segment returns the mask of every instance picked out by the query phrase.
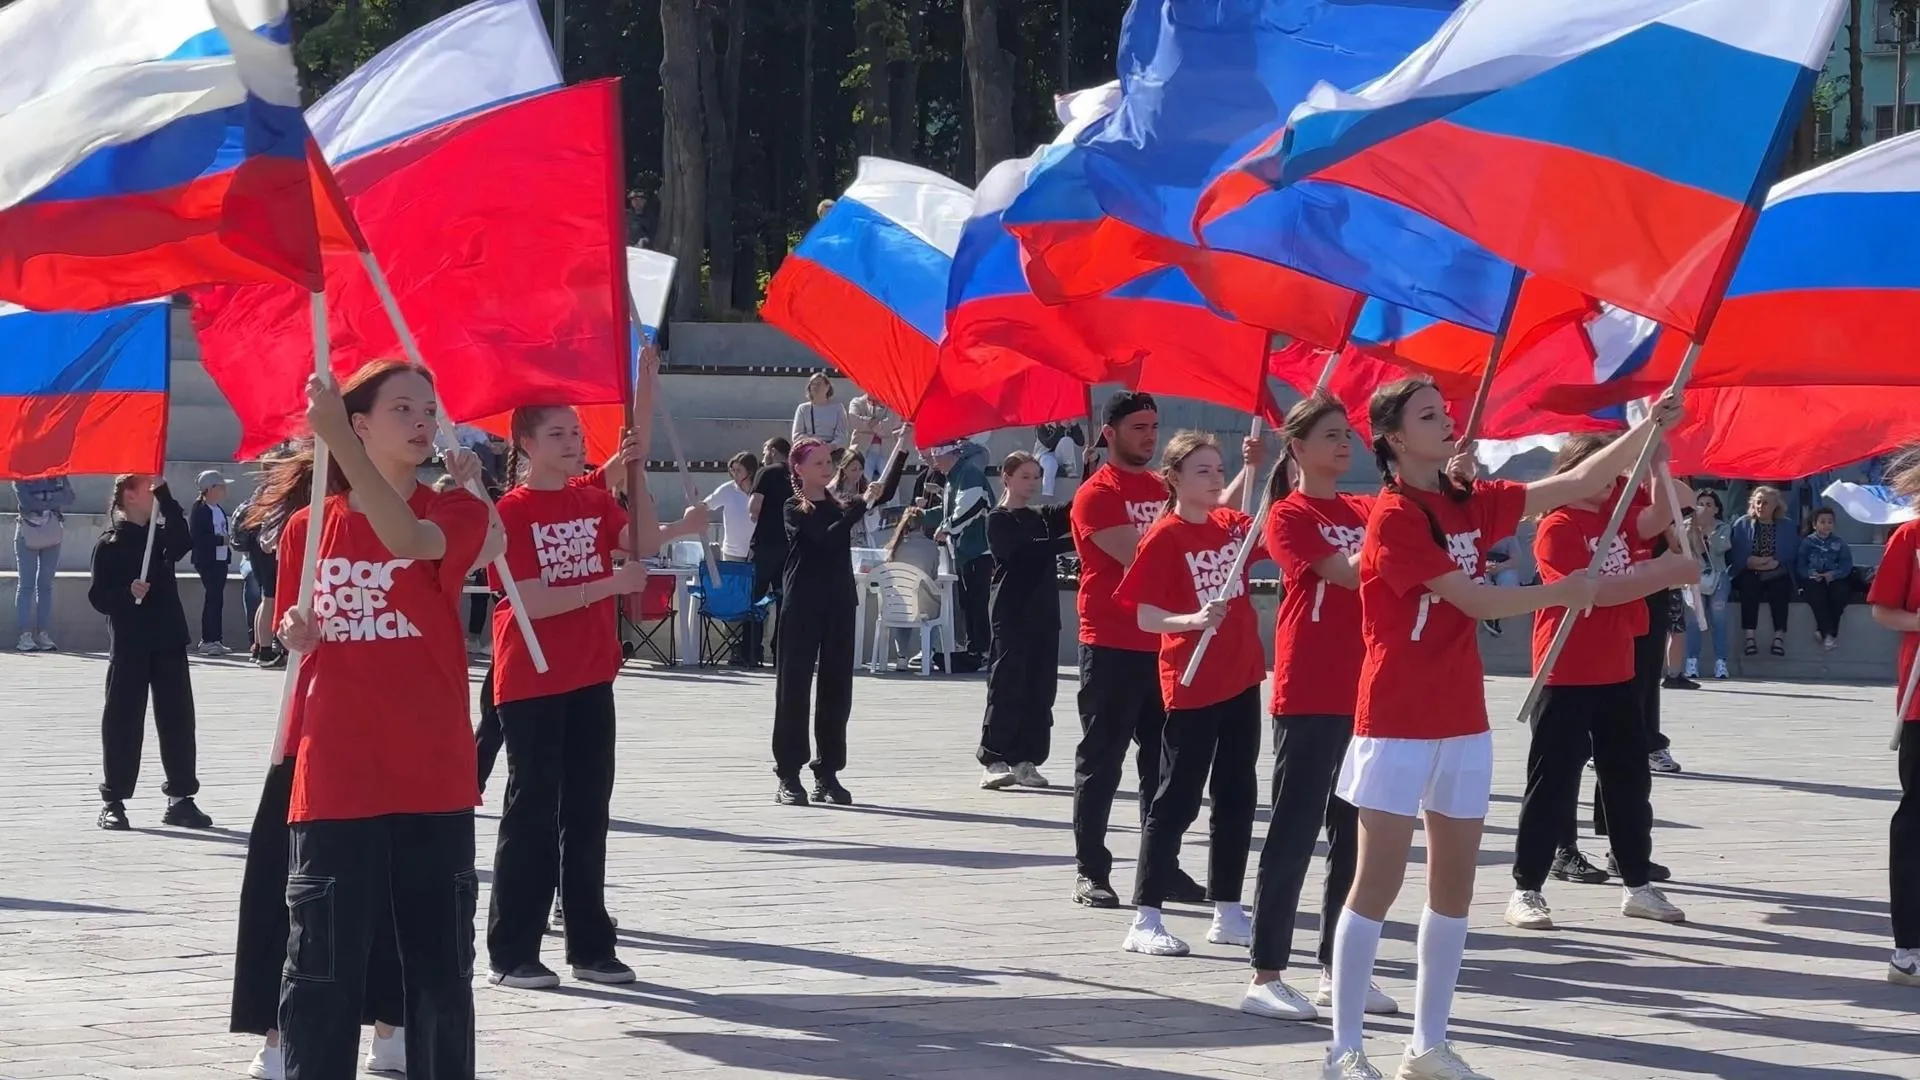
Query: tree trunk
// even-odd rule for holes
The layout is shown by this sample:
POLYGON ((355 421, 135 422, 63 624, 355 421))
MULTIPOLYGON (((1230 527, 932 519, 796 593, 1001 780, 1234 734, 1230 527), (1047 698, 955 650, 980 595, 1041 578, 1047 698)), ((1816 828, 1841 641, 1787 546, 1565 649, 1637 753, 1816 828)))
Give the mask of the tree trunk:
POLYGON ((816 0, 805 0, 803 17, 802 70, 799 123, 807 210, 811 211, 813 203, 821 198, 820 167, 814 119, 815 83, 815 56, 816 0))
POLYGON ((661 80, 664 120, 663 175, 659 247, 678 259, 671 310, 675 319, 690 319, 697 313, 706 221, 706 161, 701 108, 702 24, 695 0, 661 0, 662 49, 661 80))
POLYGON ((998 20, 999 0, 963 0, 965 62, 972 117, 973 151, 976 182, 998 163, 1016 155, 1013 117, 1013 58, 1001 47, 998 20))
POLYGON ((1850 0, 1848 47, 1849 82, 1848 95, 1848 117, 1845 137, 1849 151, 1857 151, 1864 145, 1865 117, 1863 74, 1863 37, 1862 32, 1863 0, 1850 0))
POLYGON ((897 63, 892 82, 892 158, 910 162, 915 156, 920 131, 919 110, 919 90, 920 60, 926 41, 925 12, 923 6, 915 5, 907 16, 905 28, 905 46, 902 57, 897 63))
POLYGON ((861 154, 884 155, 890 150, 892 143, 891 113, 892 95, 890 80, 893 45, 892 14, 888 0, 856 0, 855 6, 859 60, 865 71, 860 98, 861 122, 857 148, 861 154))
MULTIPOLYGON (((707 139, 708 184, 707 207, 707 237, 709 249, 708 310, 716 317, 733 309, 735 244, 735 206, 734 173, 741 61, 744 50, 746 0, 726 0, 724 13, 716 3, 712 10, 725 34, 726 53, 704 52, 701 64, 701 89, 707 139)), ((703 26, 700 31, 703 43, 710 40, 710 27, 703 26)))

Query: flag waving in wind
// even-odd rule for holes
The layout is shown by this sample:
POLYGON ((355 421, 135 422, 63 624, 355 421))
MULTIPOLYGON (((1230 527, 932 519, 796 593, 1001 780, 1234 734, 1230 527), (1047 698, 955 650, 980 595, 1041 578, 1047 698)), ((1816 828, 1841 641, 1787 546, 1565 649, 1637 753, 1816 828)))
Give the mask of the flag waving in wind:
POLYGON ((0 433, 0 479, 30 479, 66 474, 159 473, 164 459, 170 352, 169 303, 157 301, 89 313, 37 313, 0 303, 0 433))
POLYGON ((153 298, 203 283, 291 281, 310 289, 319 282, 319 259, 298 82, 289 44, 287 0, 18 0, 0 11, 0 300, 42 310, 90 310, 153 298))

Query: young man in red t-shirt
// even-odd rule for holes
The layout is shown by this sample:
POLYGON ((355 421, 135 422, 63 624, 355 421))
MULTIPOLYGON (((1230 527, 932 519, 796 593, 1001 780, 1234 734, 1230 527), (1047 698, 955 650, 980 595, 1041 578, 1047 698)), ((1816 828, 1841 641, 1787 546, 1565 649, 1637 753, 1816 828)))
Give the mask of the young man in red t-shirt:
MULTIPOLYGON (((1135 611, 1115 598, 1120 582, 1134 559, 1139 540, 1158 517, 1168 497, 1164 482, 1149 470, 1158 443, 1158 406, 1149 394, 1121 391, 1107 401, 1102 432, 1109 449, 1109 461, 1087 477, 1075 493, 1071 513, 1072 533, 1081 568, 1077 604, 1080 627, 1080 685, 1078 703, 1083 736, 1076 750, 1073 819, 1077 876, 1073 897, 1076 903, 1095 908, 1117 908, 1120 902, 1110 883, 1112 855, 1104 842, 1129 743, 1139 746, 1136 763, 1142 820, 1159 783, 1161 733, 1165 723, 1156 666, 1159 638, 1138 628, 1135 611)), ((1186 903, 1204 902, 1204 889, 1177 868, 1166 899, 1186 903)))
MULTIPOLYGON (((1890 538, 1867 599, 1876 623, 1902 634, 1897 669, 1900 698, 1906 699, 1899 732, 1898 767, 1902 795, 1891 821, 1889 862, 1890 910, 1895 947, 1886 973, 1889 983, 1920 988, 1920 699, 1920 694, 1910 694, 1911 674, 1920 646, 1920 522, 1909 522, 1899 527, 1890 538)), ((1920 494, 1920 466, 1906 470, 1894 479, 1895 490, 1910 500, 1920 494)))

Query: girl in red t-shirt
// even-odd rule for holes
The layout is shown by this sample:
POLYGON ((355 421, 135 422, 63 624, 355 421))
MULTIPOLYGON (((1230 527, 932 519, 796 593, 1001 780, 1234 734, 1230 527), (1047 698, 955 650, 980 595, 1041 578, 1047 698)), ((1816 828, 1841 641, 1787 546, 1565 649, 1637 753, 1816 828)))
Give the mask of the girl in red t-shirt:
POLYGON ((1160 909, 1176 887, 1181 837, 1197 816, 1212 775, 1208 895, 1216 904, 1209 942, 1245 945, 1252 931, 1241 900, 1257 800, 1260 686, 1266 675, 1265 656, 1246 583, 1245 566, 1230 580, 1236 556, 1254 523, 1239 507, 1240 493, 1260 459, 1259 441, 1248 439, 1244 451, 1248 467, 1228 486, 1222 456, 1212 436, 1185 430, 1175 435, 1164 451, 1162 476, 1171 494, 1167 509, 1142 539, 1115 597, 1135 609, 1140 630, 1159 635, 1158 674, 1167 719, 1161 740, 1162 772, 1143 821, 1134 900, 1138 913, 1122 945, 1126 951, 1163 956, 1187 955, 1188 946, 1164 928, 1160 909), (1214 634, 1190 686, 1180 681, 1201 640, 1210 629, 1214 634))
MULTIPOLYGON (((516 409, 511 418, 506 492, 497 507, 507 535, 506 563, 550 665, 544 674, 535 669, 511 602, 502 599, 494 612, 492 688, 510 768, 495 857, 488 928, 490 983, 531 990, 559 985, 559 977, 539 960, 556 883, 563 901, 566 957, 576 980, 609 985, 631 983, 635 973, 615 956, 615 929, 604 903, 605 853, 615 755, 614 681, 623 660, 614 606, 618 597, 643 592, 648 570, 636 557, 616 566, 615 554, 626 547, 627 512, 616 499, 639 447, 629 438, 611 466, 585 474, 585 434, 578 414, 570 406, 516 409)), ((660 530, 649 499, 635 502, 642 551, 654 551, 671 539, 705 530, 707 509, 696 503, 672 529, 660 530)))
MULTIPOLYGON (((1894 945, 1886 977, 1891 984, 1920 988, 1920 718, 1920 701, 1904 700, 1906 710, 1899 725, 1898 770, 1902 795, 1892 817, 1890 833, 1890 908, 1894 945)), ((1901 634, 1897 672, 1900 697, 1907 699, 1916 652, 1920 650, 1920 521, 1902 524, 1890 537, 1867 599, 1876 623, 1901 634)), ((1908 459, 1913 462, 1890 481, 1897 494, 1910 500, 1920 497, 1920 455, 1908 459)))
MULTIPOLYGON (((309 509, 300 508, 286 517, 276 603, 282 638, 294 655, 297 684, 285 739, 293 765, 288 801, 289 841, 285 967, 280 1009, 282 1054, 288 1074, 351 1075, 370 950, 383 921, 390 922, 405 974, 409 1019, 406 1062, 414 1077, 470 1077, 474 1050, 471 941, 477 896, 472 813, 477 800, 465 642, 458 605, 467 575, 504 546, 504 537, 484 503, 465 492, 435 493, 417 480, 417 469, 432 455, 437 403, 432 378, 424 368, 387 360, 362 367, 338 392, 318 378, 308 381, 308 422, 331 453, 311 609, 292 608, 301 597, 309 509)), ((265 519, 281 513, 313 478, 311 450, 273 464, 256 504, 265 519)), ((478 481, 481 467, 472 453, 457 448, 446 453, 447 469, 463 483, 478 481)))
POLYGON ((1446 1030, 1465 940, 1483 823, 1490 796, 1492 755, 1476 630, 1479 620, 1514 617, 1547 607, 1589 608, 1598 589, 1592 578, 1578 574, 1549 585, 1508 589, 1485 583, 1485 554, 1490 545, 1514 533, 1525 515, 1538 515, 1605 491, 1680 410, 1676 397, 1663 398, 1648 420, 1571 471, 1528 485, 1472 479, 1472 458, 1458 445, 1444 398, 1430 380, 1415 377, 1382 387, 1371 400, 1369 418, 1384 486, 1368 522, 1359 570, 1364 658, 1355 713, 1355 735, 1347 750, 1336 793, 1359 809, 1360 860, 1335 939, 1331 990, 1334 1036, 1325 1072, 1340 1078, 1373 1075, 1363 1051, 1362 1025, 1383 920, 1399 892, 1417 818, 1424 813, 1428 861, 1428 902, 1420 926, 1413 1034, 1399 1075, 1405 1080, 1470 1080, 1478 1076, 1447 1043, 1446 1030))

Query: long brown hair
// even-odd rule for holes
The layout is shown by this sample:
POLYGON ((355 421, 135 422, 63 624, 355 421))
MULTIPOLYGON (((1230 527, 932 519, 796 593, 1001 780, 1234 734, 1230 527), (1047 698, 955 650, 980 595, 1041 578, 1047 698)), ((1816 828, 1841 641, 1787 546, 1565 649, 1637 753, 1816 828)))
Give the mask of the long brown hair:
MULTIPOLYGON (((314 469, 314 450, 311 438, 298 443, 292 453, 267 465, 260 488, 254 497, 250 520, 264 524, 270 522, 284 523, 296 509, 310 501, 314 469)), ((349 417, 370 413, 380 390, 389 379, 405 373, 417 374, 433 386, 433 376, 426 368, 403 361, 390 359, 371 362, 359 369, 342 384, 340 393, 349 417)), ((337 462, 329 460, 327 494, 342 494, 351 489, 337 462)))
POLYGON ((1887 481, 1895 493, 1910 499, 1920 496, 1920 444, 1906 449, 1888 465, 1887 481))
POLYGON ((1316 427, 1328 417, 1337 415, 1344 420, 1348 415, 1344 405, 1323 387, 1288 409, 1279 433, 1282 451, 1269 479, 1267 491, 1269 502, 1277 504, 1290 494, 1294 485, 1290 469, 1294 467, 1293 444, 1297 441, 1305 441, 1316 427))
POLYGON ((509 448, 505 463, 505 474, 501 482, 504 488, 513 488, 521 482, 521 470, 524 463, 521 441, 534 435, 540 424, 544 422, 550 414, 567 406, 535 406, 517 408, 511 413, 509 425, 509 448))
POLYGON ((1211 449, 1219 453, 1219 443, 1216 437, 1210 433, 1193 430, 1178 431, 1168 442, 1162 454, 1161 478, 1168 491, 1168 497, 1162 513, 1172 513, 1176 503, 1175 490, 1175 477, 1188 459, 1195 453, 1203 449, 1211 449))
MULTIPOLYGON (((1390 491, 1403 492, 1397 458, 1388 440, 1388 435, 1404 431, 1406 410, 1412 398, 1423 389, 1438 387, 1430 377, 1414 376, 1383 386, 1376 391, 1369 404, 1369 422, 1374 435, 1373 448, 1384 488, 1390 491)), ((1464 503, 1471 497, 1471 489, 1458 484, 1443 472, 1439 478, 1439 489, 1454 503, 1464 503)), ((1419 500, 1412 500, 1427 517, 1431 534, 1440 547, 1448 547, 1446 536, 1432 510, 1419 500)))

